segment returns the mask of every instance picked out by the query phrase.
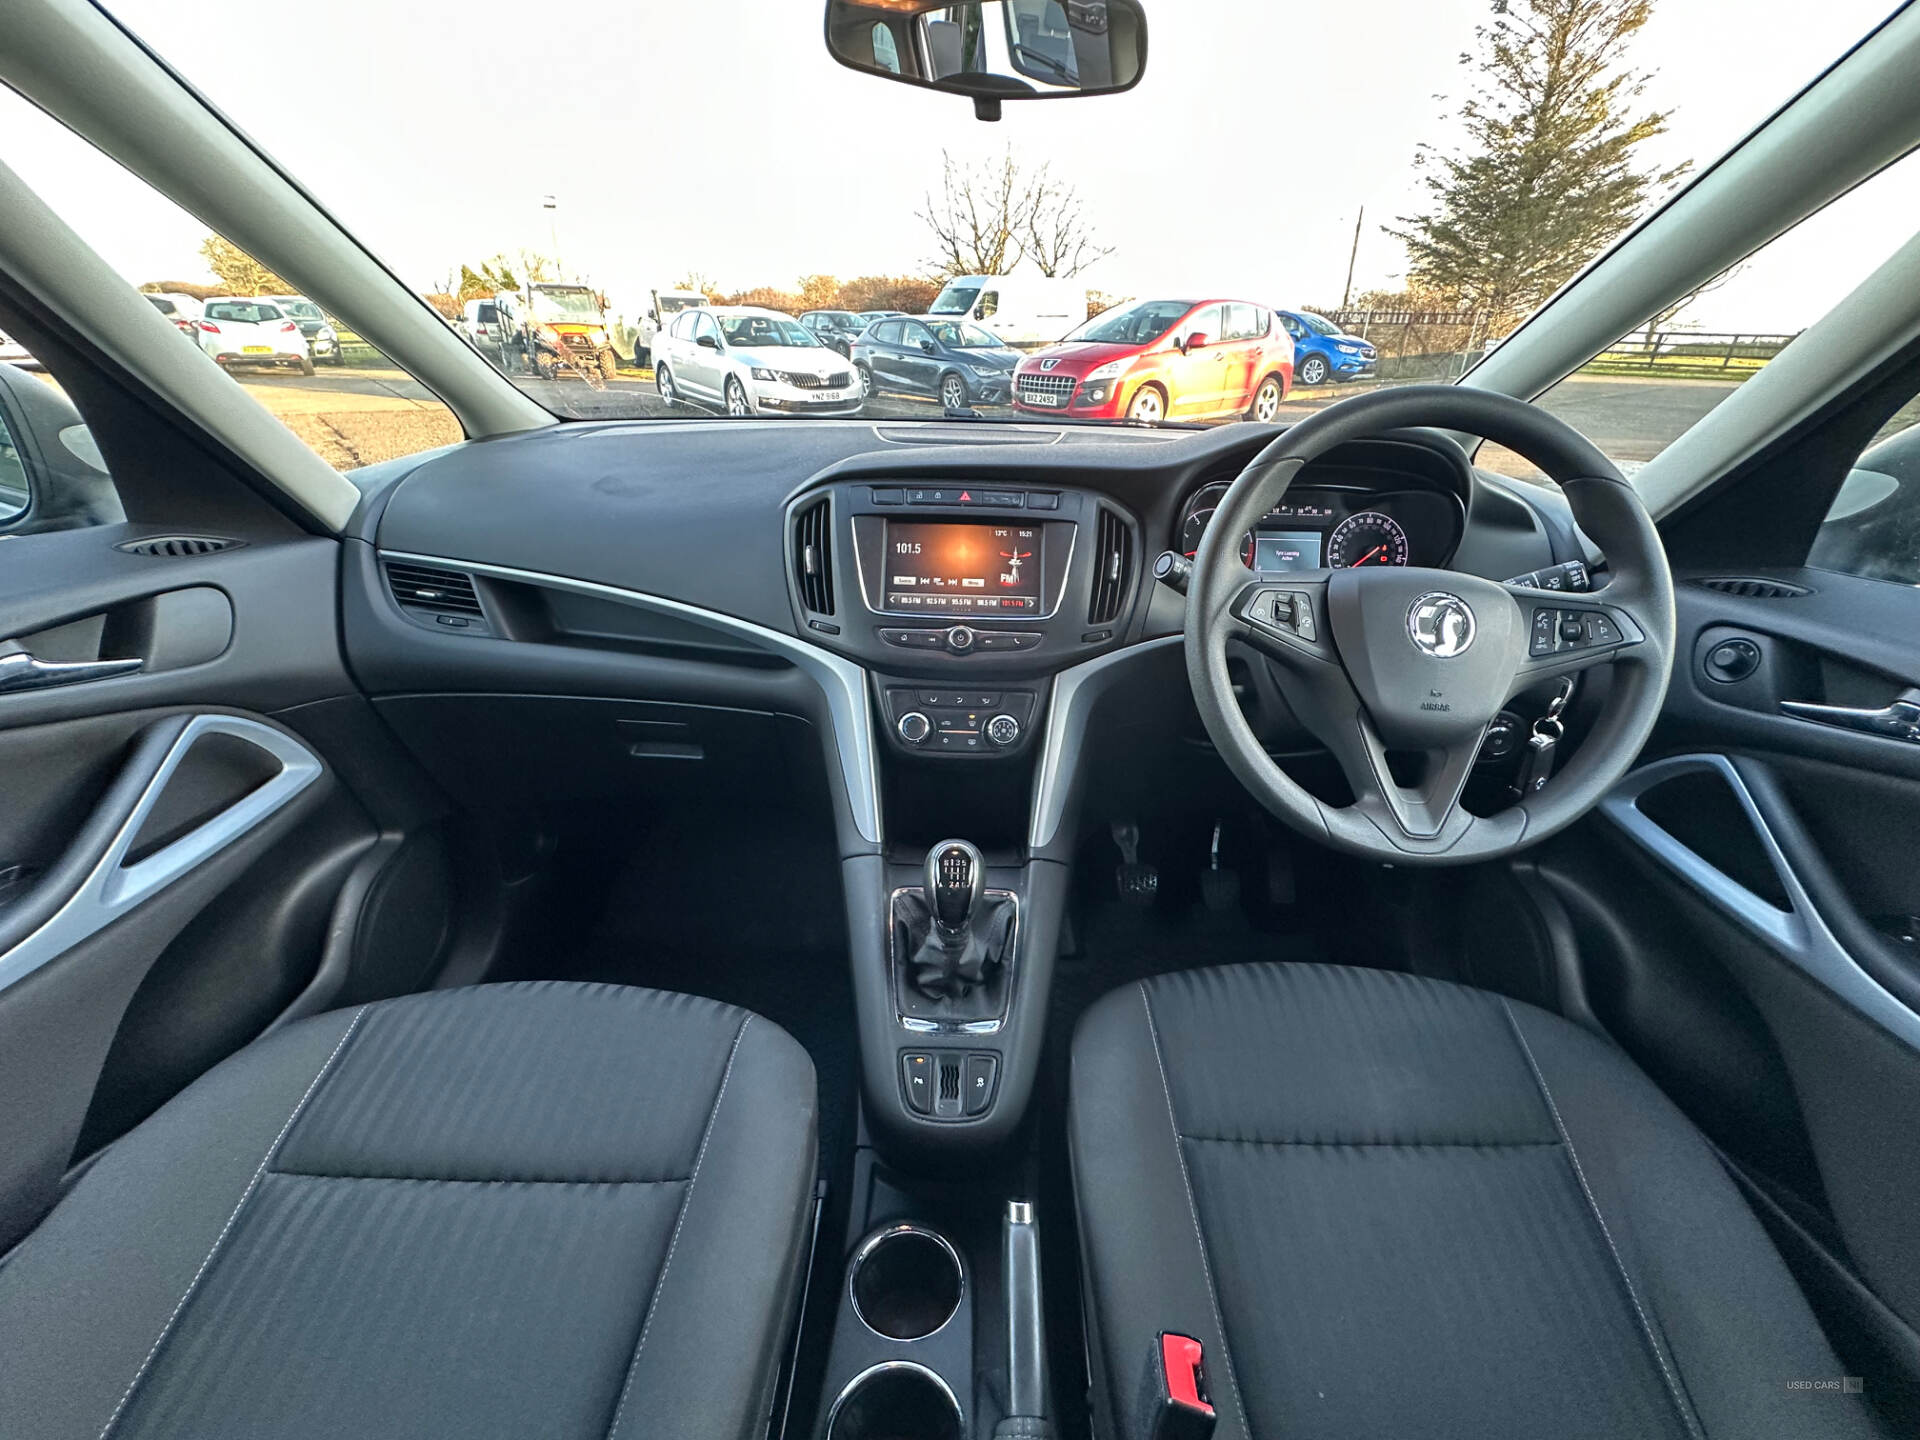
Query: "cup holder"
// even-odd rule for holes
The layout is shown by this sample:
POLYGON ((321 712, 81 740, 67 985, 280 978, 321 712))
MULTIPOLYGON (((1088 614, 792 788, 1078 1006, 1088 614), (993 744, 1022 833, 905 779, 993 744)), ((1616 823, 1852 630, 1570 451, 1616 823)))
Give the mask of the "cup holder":
POLYGON ((964 1440, 961 1410, 950 1388, 933 1371, 911 1362, 893 1361, 874 1366, 857 1376, 835 1401, 828 1423, 826 1440, 964 1440))
POLYGON ((940 1331, 960 1308, 964 1275, 958 1254, 946 1239, 933 1231, 911 1225, 897 1225, 880 1231, 865 1242, 854 1258, 849 1285, 854 1312, 869 1329, 883 1337, 904 1342, 921 1339, 940 1331))

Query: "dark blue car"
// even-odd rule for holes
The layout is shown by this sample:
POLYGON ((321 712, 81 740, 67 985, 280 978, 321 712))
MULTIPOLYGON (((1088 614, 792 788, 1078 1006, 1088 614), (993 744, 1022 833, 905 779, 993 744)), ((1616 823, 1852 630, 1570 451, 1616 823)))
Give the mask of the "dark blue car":
POLYGON ((946 411, 964 410, 979 404, 999 405, 1010 402, 1012 372, 1023 355, 980 326, 950 316, 900 317, 877 320, 852 342, 851 356, 865 396, 881 391, 938 399, 946 411))
POLYGON ((1333 380, 1349 381, 1371 378, 1377 370, 1377 350, 1362 338, 1345 333, 1337 324, 1315 313, 1276 310, 1276 315, 1294 342, 1294 377, 1302 386, 1317 386, 1333 380))

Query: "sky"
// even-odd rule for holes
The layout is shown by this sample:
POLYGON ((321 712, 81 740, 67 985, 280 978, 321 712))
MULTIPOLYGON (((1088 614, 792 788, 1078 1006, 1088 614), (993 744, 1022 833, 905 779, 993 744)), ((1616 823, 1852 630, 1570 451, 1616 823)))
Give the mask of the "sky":
MULTIPOLYGON (((330 0, 260 5, 212 23, 203 0, 107 0, 109 8, 230 115, 413 286, 433 289, 453 266, 524 248, 559 253, 566 270, 605 289, 619 308, 696 270, 724 289, 794 285, 798 276, 922 273, 933 247, 915 211, 939 180, 943 152, 976 163, 1012 151, 1075 186, 1109 256, 1082 277, 1116 296, 1203 292, 1298 306, 1339 302, 1360 207, 1364 210, 1353 290, 1403 284, 1405 253, 1377 227, 1423 205, 1415 147, 1454 140, 1453 115, 1476 74, 1461 62, 1489 0, 1145 0, 1152 45, 1143 83, 1125 96, 1008 104, 1001 124, 976 122, 966 101, 846 71, 824 52, 820 0, 606 0, 576 7, 465 0, 330 0)), ((1651 74, 1644 105, 1673 111, 1669 132, 1644 147, 1649 165, 1710 162, 1894 9, 1893 0, 1658 0, 1630 60, 1651 74)), ((1790 332, 1811 323, 1915 229, 1914 163, 1909 161, 1807 223, 1683 318, 1700 328, 1790 332)), ((194 252, 205 230, 9 94, 0 92, 1 155, 130 281, 207 278, 194 252)))

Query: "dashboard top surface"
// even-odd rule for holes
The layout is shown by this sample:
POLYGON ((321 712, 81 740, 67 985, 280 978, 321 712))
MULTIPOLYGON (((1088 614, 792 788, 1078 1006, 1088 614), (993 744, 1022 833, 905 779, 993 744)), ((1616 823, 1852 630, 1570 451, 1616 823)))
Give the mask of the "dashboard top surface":
MULTIPOLYGON (((814 420, 571 424, 460 446, 432 457, 368 498, 357 533, 381 548, 584 580, 671 599, 788 633, 802 633, 791 599, 786 518, 793 499, 811 490, 958 478, 975 485, 1045 486, 1088 494, 1127 513, 1139 526, 1138 568, 1176 540, 1184 508, 1201 487, 1228 481, 1279 431, 1250 423, 1190 431, 938 422, 892 425, 814 420)), ((1456 444, 1435 432, 1404 432, 1347 447, 1302 473, 1300 486, 1330 484, 1388 491, 1458 489, 1465 525, 1451 563, 1495 579, 1572 556, 1573 533, 1558 493, 1473 472, 1456 444)), ((1157 633, 1136 603, 1131 634, 1157 633)))

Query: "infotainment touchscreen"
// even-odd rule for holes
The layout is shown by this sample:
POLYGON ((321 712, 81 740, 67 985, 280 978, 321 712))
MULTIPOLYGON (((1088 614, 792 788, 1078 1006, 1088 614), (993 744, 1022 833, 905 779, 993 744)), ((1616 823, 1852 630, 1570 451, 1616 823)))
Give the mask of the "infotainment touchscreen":
POLYGON ((887 521, 885 551, 885 609, 897 611, 926 611, 945 614, 1008 615, 1039 613, 1041 607, 1043 527, 969 522, 907 522, 887 521))

